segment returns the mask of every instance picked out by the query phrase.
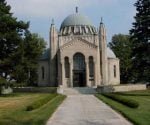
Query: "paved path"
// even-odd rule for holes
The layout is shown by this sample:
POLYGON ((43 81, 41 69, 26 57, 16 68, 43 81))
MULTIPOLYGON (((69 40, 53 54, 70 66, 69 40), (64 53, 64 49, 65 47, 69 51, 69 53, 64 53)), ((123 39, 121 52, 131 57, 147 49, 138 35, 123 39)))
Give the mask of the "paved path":
POLYGON ((60 106, 50 119, 48 120, 47 125, 132 125, 128 121, 124 119, 121 115, 117 113, 108 106, 101 101, 100 101, 95 97, 92 95, 71 95, 67 97, 67 98, 60 106))

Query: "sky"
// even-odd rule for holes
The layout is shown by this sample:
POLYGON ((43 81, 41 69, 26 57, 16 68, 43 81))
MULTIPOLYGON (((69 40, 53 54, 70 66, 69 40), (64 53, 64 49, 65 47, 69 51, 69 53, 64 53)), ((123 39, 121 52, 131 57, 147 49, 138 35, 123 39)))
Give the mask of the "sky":
POLYGON ((13 12, 15 17, 17 17, 19 21, 20 20, 26 21, 30 21, 30 31, 34 33, 37 33, 42 37, 49 43, 49 31, 52 20, 53 18, 58 31, 60 28, 60 26, 64 19, 69 15, 75 13, 75 8, 77 5, 79 9, 79 13, 86 15, 92 22, 94 26, 98 28, 100 23, 101 17, 103 17, 103 21, 105 25, 107 32, 107 42, 110 42, 113 35, 116 34, 122 33, 123 34, 128 34, 130 29, 132 28, 132 24, 134 21, 134 17, 136 13, 136 9, 133 4, 137 1, 135 0, 6 0, 7 2, 11 7, 11 12, 13 12))

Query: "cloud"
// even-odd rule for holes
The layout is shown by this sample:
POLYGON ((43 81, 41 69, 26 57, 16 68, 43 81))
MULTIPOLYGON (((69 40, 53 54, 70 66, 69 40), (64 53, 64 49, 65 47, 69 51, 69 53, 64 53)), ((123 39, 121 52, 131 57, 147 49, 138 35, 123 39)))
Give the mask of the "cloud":
POLYGON ((76 10, 74 10, 75 6, 79 6, 79 8, 84 9, 90 6, 98 5, 101 6, 112 5, 113 3, 117 3, 118 0, 7 0, 8 4, 10 4, 12 8, 12 12, 16 14, 14 15, 21 16, 34 17, 38 17, 43 18, 51 16, 54 17, 58 18, 70 13, 72 13, 76 10))

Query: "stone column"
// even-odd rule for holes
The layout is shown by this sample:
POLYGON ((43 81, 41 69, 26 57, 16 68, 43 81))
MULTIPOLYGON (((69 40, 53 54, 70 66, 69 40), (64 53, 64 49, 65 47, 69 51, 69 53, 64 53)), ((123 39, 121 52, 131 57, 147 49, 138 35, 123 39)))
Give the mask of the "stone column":
POLYGON ((62 77, 61 78, 62 85, 66 87, 65 78, 65 71, 64 60, 61 60, 61 69, 62 67, 61 74, 62 77))
POLYGON ((97 64, 95 60, 94 61, 94 83, 95 85, 93 86, 97 86, 98 83, 96 82, 98 82, 97 77, 97 64))
POLYGON ((85 61, 86 65, 86 84, 89 88, 90 87, 89 82, 89 64, 88 57, 85 61))
POLYGON ((62 71, 61 66, 61 62, 59 62, 58 65, 58 78, 59 86, 62 86, 62 83, 61 80, 62 82, 61 77, 61 69, 62 71))
POLYGON ((70 59, 69 61, 70 65, 70 75, 69 73, 70 77, 69 75, 70 81, 70 87, 73 87, 73 62, 71 58, 70 59))

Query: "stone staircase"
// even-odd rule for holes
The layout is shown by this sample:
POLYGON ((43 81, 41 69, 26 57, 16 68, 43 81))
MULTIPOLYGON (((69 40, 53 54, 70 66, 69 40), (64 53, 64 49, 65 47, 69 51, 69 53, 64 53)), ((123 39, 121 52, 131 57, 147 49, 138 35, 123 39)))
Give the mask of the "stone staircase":
POLYGON ((63 93, 61 94, 68 95, 72 95, 85 94, 96 94, 97 93, 95 89, 96 88, 86 87, 76 87, 72 88, 63 88, 63 93))

